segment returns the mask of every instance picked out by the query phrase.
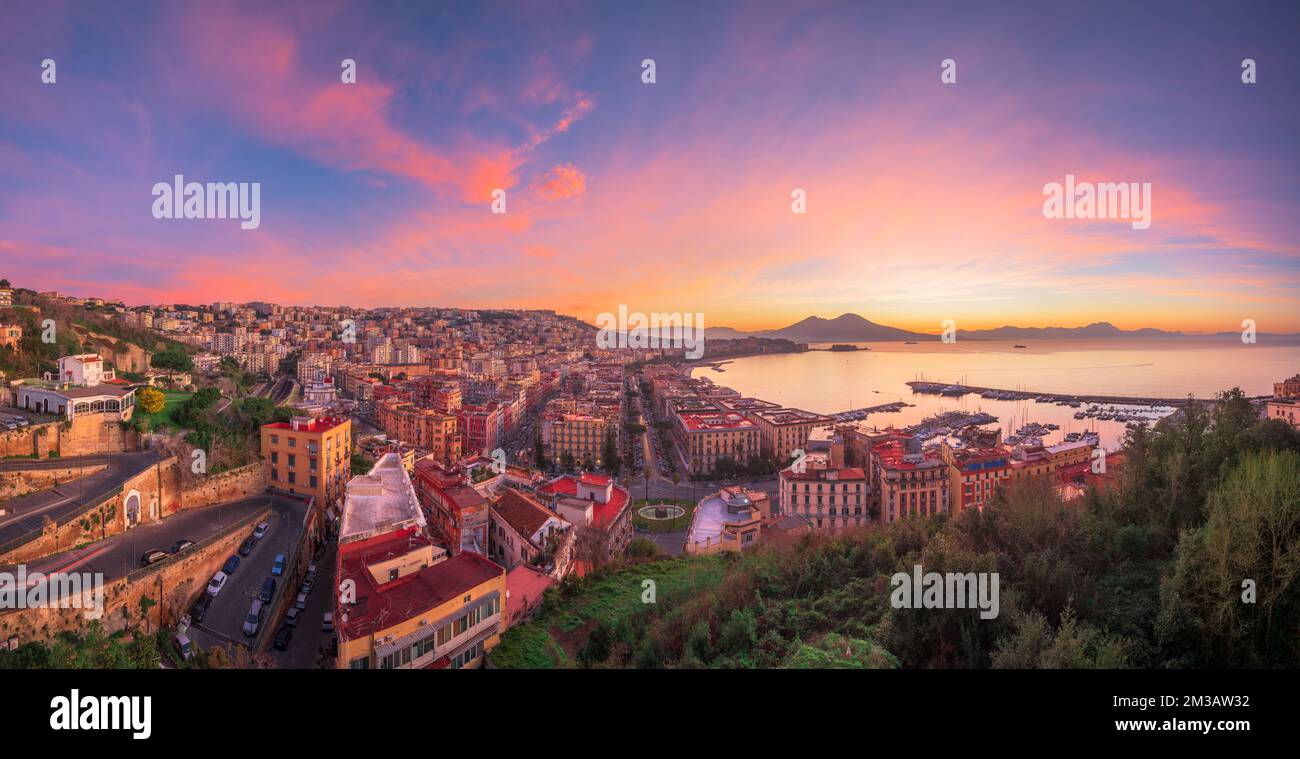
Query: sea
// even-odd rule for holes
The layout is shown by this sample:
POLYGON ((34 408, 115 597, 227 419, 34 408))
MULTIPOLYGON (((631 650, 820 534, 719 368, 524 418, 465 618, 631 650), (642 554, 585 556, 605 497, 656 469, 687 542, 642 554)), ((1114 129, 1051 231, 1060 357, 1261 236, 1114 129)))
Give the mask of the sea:
MULTIPOLYGON (((1104 340, 919 342, 870 342, 853 344, 866 350, 834 352, 817 343, 808 352, 741 357, 714 367, 700 365, 692 372, 748 396, 814 412, 829 414, 901 401, 912 405, 899 411, 872 413, 862 421, 866 427, 905 427, 954 409, 995 415, 1005 435, 1013 435, 1029 423, 1056 424, 1060 429, 1040 436, 1047 445, 1063 441, 1068 432, 1097 432, 1102 446, 1112 451, 1120 447, 1128 423, 1094 418, 1074 419, 1074 415, 1095 403, 1076 408, 1031 400, 1000 401, 971 394, 956 398, 914 392, 905 384, 913 379, 1029 392, 1164 398, 1212 398, 1218 393, 1238 386, 1249 396, 1270 396, 1275 382, 1300 373, 1300 338, 1263 336, 1250 345, 1233 338, 1132 339, 1104 340)), ((1132 407, 1101 403, 1100 412, 1111 411, 1155 419, 1174 410, 1170 407, 1132 407)))

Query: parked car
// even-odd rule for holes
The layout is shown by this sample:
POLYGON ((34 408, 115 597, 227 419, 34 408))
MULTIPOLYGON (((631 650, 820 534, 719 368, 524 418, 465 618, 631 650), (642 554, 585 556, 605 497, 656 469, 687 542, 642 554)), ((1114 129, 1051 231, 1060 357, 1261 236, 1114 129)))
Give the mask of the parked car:
POLYGON ((223 572, 228 575, 233 574, 239 565, 240 563, 240 558, 236 555, 231 555, 223 566, 223 572))
POLYGON ((263 522, 257 525, 252 535, 255 540, 260 541, 269 529, 269 523, 263 522))
POLYGON ((276 581, 272 576, 265 579, 260 591, 259 598, 264 602, 269 602, 274 593, 276 586, 276 581))
POLYGON ((171 551, 174 555, 195 545, 195 542, 187 539, 182 539, 173 544, 171 551))
POLYGON ((326 612, 323 616, 322 627, 322 631, 327 632, 331 632, 334 630, 333 617, 333 612, 326 612))
POLYGON ((223 571, 218 571, 211 579, 207 587, 207 593, 214 597, 218 595, 225 585, 229 575, 223 571))
POLYGON ((213 599, 212 595, 204 593, 193 605, 190 611, 191 620, 196 623, 201 622, 210 606, 213 599))
POLYGON ((282 651, 286 650, 292 638, 294 628, 287 624, 282 624, 276 634, 273 643, 274 648, 282 651))
POLYGON ((264 607, 263 602, 259 599, 254 599, 247 614, 242 628, 243 634, 250 637, 255 636, 261 623, 264 611, 264 607))
POLYGON ((305 610, 307 603, 307 593, 298 593, 295 603, 295 608, 301 610, 305 610))
POLYGON ((285 618, 285 624, 296 627, 297 624, 300 620, 303 614, 303 611, 295 607, 291 607, 288 611, 285 618))
POLYGON ((141 566, 149 566, 165 559, 170 555, 168 552, 158 549, 149 549, 141 556, 141 566))
POLYGON ((245 557, 251 554, 251 552, 257 541, 251 537, 249 537, 242 542, 238 550, 239 555, 245 557))
POLYGON ((191 642, 187 636, 183 634, 178 634, 173 638, 172 645, 177 654, 184 660, 190 659, 194 653, 191 642))
POLYGON ((300 591, 301 594, 310 594, 314 586, 315 576, 309 573, 304 579, 301 586, 300 591))
POLYGON ((272 575, 277 577, 283 574, 285 566, 285 554, 277 554, 272 568, 272 575))

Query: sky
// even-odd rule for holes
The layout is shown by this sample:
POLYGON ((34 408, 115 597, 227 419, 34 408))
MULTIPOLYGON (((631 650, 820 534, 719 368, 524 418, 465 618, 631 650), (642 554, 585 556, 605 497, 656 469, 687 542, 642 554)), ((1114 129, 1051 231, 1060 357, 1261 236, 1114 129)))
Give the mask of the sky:
POLYGON ((286 304, 548 308, 589 320, 618 310, 702 313, 707 326, 761 329, 852 311, 879 323, 936 333, 947 318, 965 330, 999 326, 1076 326, 1096 321, 1188 331, 1233 331, 1248 317, 1264 332, 1300 332, 1300 68, 1297 3, 1089 2, 1057 8, 989 2, 385 3, 71 3, 0 1, 0 274, 16 286, 144 304, 259 300, 286 304), (1081 181, 1151 183, 1151 227, 1140 231, 1127 221, 1045 218, 1044 186, 1069 174, 1081 181), (153 186, 178 174, 193 182, 260 182, 260 226, 247 230, 231 219, 155 219, 153 186), (1256 83, 1242 83, 1242 59, 1256 60, 1256 83), (340 81, 344 58, 356 61, 356 84, 340 81), (56 83, 42 83, 43 60, 55 60, 56 83), (945 58, 956 63, 956 83, 940 81, 945 58), (806 214, 791 210, 794 190, 805 191, 806 214), (496 189, 505 190, 506 213, 491 212, 496 189), (643 60, 654 59, 655 83, 643 83, 643 60))

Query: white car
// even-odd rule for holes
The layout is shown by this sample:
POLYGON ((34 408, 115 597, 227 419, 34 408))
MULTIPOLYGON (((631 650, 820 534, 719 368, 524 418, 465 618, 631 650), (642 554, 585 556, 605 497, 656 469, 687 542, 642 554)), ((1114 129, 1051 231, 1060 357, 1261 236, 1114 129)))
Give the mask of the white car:
POLYGON ((259 541, 264 537, 269 528, 269 523, 263 522, 257 525, 253 533, 254 538, 259 541))
POLYGON ((212 578, 208 584, 207 591, 213 597, 217 596, 223 588, 227 581, 228 575, 223 571, 218 571, 212 578))

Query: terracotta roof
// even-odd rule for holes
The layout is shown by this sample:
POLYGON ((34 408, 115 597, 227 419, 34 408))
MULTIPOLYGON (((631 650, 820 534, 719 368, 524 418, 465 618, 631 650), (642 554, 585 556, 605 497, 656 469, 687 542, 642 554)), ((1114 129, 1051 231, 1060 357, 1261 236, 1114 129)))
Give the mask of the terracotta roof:
POLYGON ((512 489, 507 488, 493 507, 499 516, 515 530, 526 538, 531 538, 548 520, 556 515, 529 496, 512 489))
POLYGON ((468 593, 477 587, 503 574, 503 568, 471 551, 467 551, 396 580, 377 585, 366 565, 408 552, 415 545, 429 544, 428 539, 417 533, 398 531, 350 546, 341 552, 340 581, 350 579, 356 583, 356 603, 341 608, 348 618, 338 620, 342 640, 349 640, 377 633, 468 593))

